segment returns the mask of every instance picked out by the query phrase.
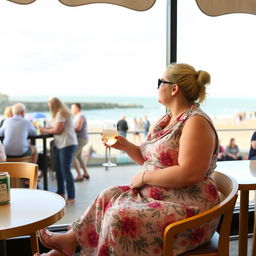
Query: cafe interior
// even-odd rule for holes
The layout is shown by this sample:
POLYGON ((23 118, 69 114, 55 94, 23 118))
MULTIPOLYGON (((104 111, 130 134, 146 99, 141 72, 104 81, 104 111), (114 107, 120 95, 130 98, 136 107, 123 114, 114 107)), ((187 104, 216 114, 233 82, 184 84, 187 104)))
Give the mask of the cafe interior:
MULTIPOLYGON (((85 191, 78 198, 77 212, 73 209, 66 207, 65 202, 62 198, 54 193, 50 192, 52 184, 52 171, 47 163, 47 139, 52 136, 42 136, 44 153, 43 158, 44 171, 39 182, 38 165, 25 163, 22 159, 17 164, 17 160, 0 164, 0 172, 8 172, 11 178, 25 178, 29 180, 29 188, 21 191, 15 189, 11 191, 11 201, 7 204, 0 205, 0 255, 7 256, 17 255, 21 256, 32 255, 38 252, 43 253, 49 250, 39 241, 37 231, 43 228, 47 228, 54 232, 66 232, 72 219, 76 218, 78 213, 87 206, 96 194, 107 186, 113 185, 122 180, 129 182, 130 177, 139 171, 139 167, 133 163, 121 165, 102 173, 102 166, 94 166, 94 180, 88 181, 86 187, 82 184, 78 184, 79 191, 85 191), (128 175, 122 175, 118 171, 121 167, 128 175), (35 194, 28 193, 32 188, 35 194), (129 173, 131 164, 133 171, 129 173), (27 202, 31 200, 31 205, 27 202)), ((256 240, 255 203, 251 198, 251 193, 256 190, 256 165, 254 161, 245 160, 241 161, 224 162, 219 165, 214 174, 214 178, 222 198, 220 203, 211 209, 181 221, 174 222, 166 227, 163 233, 162 256, 174 256, 172 242, 178 232, 203 224, 220 217, 219 225, 212 239, 204 245, 180 255, 194 255, 209 256, 218 255, 222 256, 229 255, 237 255, 242 256, 249 255, 256 256, 256 240), (243 175, 239 174, 243 168, 243 175)), ((236 13, 256 14, 256 0, 195 0, 200 11, 204 14, 213 18, 223 15, 227 16, 236 13)), ((178 15, 182 15, 182 10, 178 10, 179 4, 177 0, 166 0, 166 65, 175 62, 179 59, 177 50, 179 42, 176 36, 179 32, 177 24, 178 15)), ((134 11, 146 12, 153 8, 155 3, 160 0, 58 0, 63 4, 70 7, 86 6, 88 4, 107 4, 116 5, 120 8, 127 8, 134 11)), ((16 4, 29 5, 37 0, 8 0, 16 4)), ((76 255, 80 254, 79 246, 76 250, 76 255)))

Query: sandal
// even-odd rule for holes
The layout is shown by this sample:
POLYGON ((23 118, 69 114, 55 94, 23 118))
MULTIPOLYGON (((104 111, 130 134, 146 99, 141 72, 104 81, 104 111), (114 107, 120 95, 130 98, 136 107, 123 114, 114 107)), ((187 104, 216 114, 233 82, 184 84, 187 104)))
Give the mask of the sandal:
POLYGON ((87 179, 91 178, 90 177, 89 175, 85 175, 84 173, 83 177, 87 179))
MULTIPOLYGON (((57 251, 65 256, 71 256, 73 255, 73 251, 71 252, 66 252, 61 249, 58 245, 51 241, 51 237, 55 236, 53 235, 55 234, 46 229, 41 229, 41 230, 37 232, 39 237, 39 239, 42 245, 47 248, 56 250, 57 251)), ((38 256, 41 254, 36 254, 36 256, 38 256)))

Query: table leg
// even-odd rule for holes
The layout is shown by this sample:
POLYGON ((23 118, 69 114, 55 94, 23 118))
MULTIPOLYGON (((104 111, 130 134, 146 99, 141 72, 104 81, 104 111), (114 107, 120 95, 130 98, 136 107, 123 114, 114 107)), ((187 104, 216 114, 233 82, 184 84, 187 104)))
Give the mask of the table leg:
POLYGON ((255 193, 254 198, 255 196, 254 201, 254 226, 253 233, 252 248, 252 256, 256 256, 256 191, 253 193, 255 193))
POLYGON ((44 165, 43 176, 44 184, 43 182, 44 188, 44 190, 48 190, 48 177, 47 173, 48 169, 47 152, 47 139, 45 138, 43 138, 43 153, 44 165))
POLYGON ((0 255, 7 256, 6 244, 6 240, 0 240, 0 255))
POLYGON ((249 194, 249 191, 240 191, 240 205, 239 224, 239 256, 243 256, 247 255, 248 239, 248 223, 249 219, 248 212, 249 194))

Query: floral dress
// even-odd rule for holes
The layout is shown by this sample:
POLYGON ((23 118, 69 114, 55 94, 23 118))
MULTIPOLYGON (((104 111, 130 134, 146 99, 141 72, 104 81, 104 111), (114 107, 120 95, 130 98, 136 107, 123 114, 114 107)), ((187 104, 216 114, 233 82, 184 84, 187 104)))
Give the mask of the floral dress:
MULTIPOLYGON (((108 188, 101 192, 95 200, 78 220, 72 226, 82 250, 80 255, 93 256, 160 256, 163 254, 162 247, 163 241, 162 237, 164 228, 171 223, 192 216, 208 209, 217 204, 219 200, 215 184, 211 176, 212 171, 216 166, 217 151, 215 152, 209 169, 205 175, 204 179, 196 184, 190 186, 174 189, 147 185, 139 189, 132 189, 128 186, 117 186, 108 188)), ((165 127, 170 118, 169 114, 165 115, 155 126, 152 132, 148 134, 146 141, 141 145, 140 149, 145 161, 142 168, 146 171, 150 171, 178 164, 179 141, 184 123, 191 117, 195 115, 200 115, 204 117, 212 124, 210 118, 195 104, 188 110, 179 116, 176 121, 169 126, 165 127)), ((174 244, 174 254, 176 255, 194 248, 209 241, 216 229, 218 219, 199 227, 178 234, 175 239, 174 244)))

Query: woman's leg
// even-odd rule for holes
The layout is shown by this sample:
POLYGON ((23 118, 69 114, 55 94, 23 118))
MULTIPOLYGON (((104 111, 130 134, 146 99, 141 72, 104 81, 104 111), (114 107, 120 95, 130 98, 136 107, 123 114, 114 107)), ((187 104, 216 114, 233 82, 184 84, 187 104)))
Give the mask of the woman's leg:
POLYGON ((73 145, 60 149, 60 157, 61 167, 66 183, 67 192, 68 196, 68 199, 74 199, 75 197, 75 188, 73 176, 71 172, 71 166, 73 154, 76 148, 76 145, 73 145))
POLYGON ((57 187, 57 193, 63 196, 65 195, 64 179, 62 170, 61 166, 60 151, 60 150, 56 148, 54 154, 55 152, 55 161, 56 159, 55 167, 56 171, 57 187))

